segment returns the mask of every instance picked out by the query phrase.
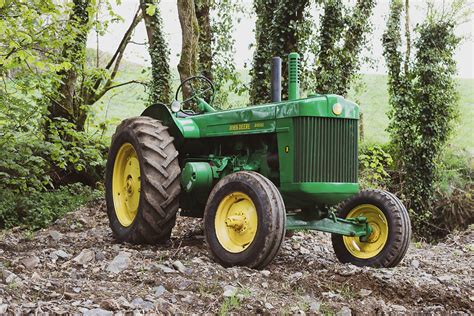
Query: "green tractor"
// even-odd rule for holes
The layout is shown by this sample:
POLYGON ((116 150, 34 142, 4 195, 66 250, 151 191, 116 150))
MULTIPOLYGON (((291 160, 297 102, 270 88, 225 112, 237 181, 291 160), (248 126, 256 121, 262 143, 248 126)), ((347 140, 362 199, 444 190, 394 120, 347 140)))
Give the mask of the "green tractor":
POLYGON ((381 190, 359 190, 358 177, 358 129, 359 107, 341 96, 313 94, 304 99, 299 97, 298 53, 290 53, 288 61, 288 101, 281 101, 281 59, 274 57, 272 68, 272 103, 227 110, 216 110, 212 105, 214 87, 211 81, 202 76, 192 77, 182 83, 176 93, 176 99, 169 107, 163 104, 150 105, 140 116, 124 120, 117 128, 110 147, 106 171, 106 192, 107 210, 111 228, 116 239, 121 242, 152 244, 166 242, 170 237, 177 215, 203 218, 206 243, 214 260, 225 266, 244 266, 260 269, 269 264, 279 251, 287 230, 316 230, 331 233, 334 251, 339 261, 360 266, 393 267, 401 261, 408 249, 411 233, 411 223, 406 209, 395 195, 381 190), (182 88, 192 92, 190 97, 181 102, 177 101, 182 88), (199 107, 199 111, 184 110, 183 105, 192 102, 199 107))

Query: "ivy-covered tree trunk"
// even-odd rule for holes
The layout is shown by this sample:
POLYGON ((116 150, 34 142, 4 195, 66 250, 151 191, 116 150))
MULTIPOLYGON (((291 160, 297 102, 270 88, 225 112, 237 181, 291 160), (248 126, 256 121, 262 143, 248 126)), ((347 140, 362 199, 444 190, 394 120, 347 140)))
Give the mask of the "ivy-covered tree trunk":
POLYGON ((251 73, 250 96, 250 100, 251 104, 265 103, 270 101, 270 77, 271 69, 272 47, 271 32, 273 15, 273 11, 277 4, 277 0, 254 0, 254 9, 257 16, 255 31, 256 41, 251 73))
MULTIPOLYGON (((304 11, 309 4, 309 0, 254 0, 254 8, 257 15, 256 30, 256 49, 254 54, 251 87, 250 95, 251 99, 251 103, 262 103, 271 101, 270 87, 271 65, 271 58, 275 56, 279 56, 285 59, 288 54, 295 51, 300 51, 299 30, 304 19, 304 11)), ((287 91, 287 64, 285 61, 282 66, 283 86, 283 97, 286 97, 287 91)))
POLYGON ((162 103, 169 104, 171 100, 170 74, 169 59, 169 49, 163 34, 163 24, 159 8, 158 7, 158 1, 154 0, 140 0, 140 4, 144 18, 148 40, 148 49, 151 60, 151 65, 152 79, 150 85, 150 99, 151 103, 162 103))
POLYGON ((321 16, 321 30, 319 36, 319 42, 320 44, 317 56, 318 65, 314 70, 314 75, 316 84, 315 89, 318 93, 334 93, 342 95, 346 95, 355 76, 359 68, 360 62, 360 53, 367 41, 366 37, 370 29, 370 17, 375 6, 375 0, 358 0, 352 10, 351 16, 346 13, 347 9, 342 0, 331 0, 325 2, 323 14, 321 16))
POLYGON ((458 101, 458 97, 455 80, 456 68, 454 54, 460 39, 454 35, 454 23, 443 16, 430 15, 414 30, 419 34, 415 44, 416 51, 413 62, 410 58, 410 50, 406 49, 404 57, 402 51, 401 15, 405 8, 401 0, 395 0, 391 2, 389 19, 383 38, 384 54, 389 72, 390 119, 389 132, 398 158, 401 182, 400 183, 402 194, 408 207, 413 210, 415 214, 412 219, 417 232, 424 236, 434 227, 429 224, 433 217, 431 212, 437 172, 437 160, 450 135, 458 101))
MULTIPOLYGON (((309 0, 279 0, 276 10, 273 14, 271 37, 272 56, 280 56, 285 61, 289 53, 293 52, 297 52, 301 53, 301 45, 300 36, 301 30, 304 20, 304 12, 309 4, 309 0)), ((282 65, 282 97, 287 99, 288 87, 288 71, 287 62, 283 62, 282 65)), ((271 65, 271 58, 266 62, 271 65)))
POLYGON ((211 23, 210 13, 211 7, 211 0, 195 0, 195 7, 197 20, 199 27, 199 69, 202 75, 212 80, 213 80, 212 65, 213 67, 212 44, 213 36, 212 32, 211 23))
MULTIPOLYGON (((182 31, 182 47, 180 60, 178 66, 178 71, 180 76, 180 80, 183 81, 188 78, 197 74, 198 64, 199 28, 195 8, 194 0, 177 0, 179 18, 182 31)), ((189 86, 183 86, 183 98, 186 99, 191 96, 191 90, 189 86)))
POLYGON ((82 102, 77 97, 76 86, 79 75, 85 62, 86 54, 86 45, 88 32, 90 31, 89 18, 89 11, 91 4, 91 0, 73 0, 73 8, 66 26, 75 36, 73 40, 66 42, 62 50, 62 58, 71 64, 68 70, 63 70, 58 73, 60 82, 57 91, 57 96, 53 98, 51 103, 48 108, 49 116, 50 120, 60 119, 64 119, 68 122, 73 123, 78 131, 84 130, 84 119, 82 119, 85 110, 82 106, 82 102))

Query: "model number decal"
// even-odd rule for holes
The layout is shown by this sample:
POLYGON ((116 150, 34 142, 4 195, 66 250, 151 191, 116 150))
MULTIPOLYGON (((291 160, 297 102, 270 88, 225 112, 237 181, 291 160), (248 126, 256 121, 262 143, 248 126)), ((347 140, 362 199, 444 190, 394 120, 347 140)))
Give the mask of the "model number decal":
POLYGON ((232 131, 250 130, 252 128, 262 128, 264 127, 264 123, 262 122, 258 122, 260 123, 256 123, 250 124, 252 123, 247 123, 235 124, 229 125, 229 130, 232 131))

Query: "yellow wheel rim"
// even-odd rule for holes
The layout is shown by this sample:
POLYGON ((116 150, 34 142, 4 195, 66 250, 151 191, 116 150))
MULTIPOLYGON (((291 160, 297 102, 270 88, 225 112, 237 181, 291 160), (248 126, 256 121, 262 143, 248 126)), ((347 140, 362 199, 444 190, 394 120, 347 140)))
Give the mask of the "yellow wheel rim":
POLYGON ((121 225, 127 227, 131 225, 137 214, 140 197, 140 168, 137 154, 133 146, 129 143, 125 143, 119 149, 115 159, 113 172, 112 187, 114 206, 116 215, 121 225))
POLYGON ((256 208, 253 202, 249 196, 240 192, 233 192, 222 199, 217 209, 215 220, 215 229, 218 240, 222 247, 232 253, 238 253, 243 251, 251 244, 255 237, 258 227, 258 217, 256 208))
POLYGON ((343 236, 343 241, 346 248, 353 256, 362 259, 368 259, 375 256, 381 252, 388 240, 388 223, 386 218, 382 211, 376 206, 369 204, 364 204, 358 206, 350 211, 346 218, 351 218, 363 216, 367 218, 369 224, 372 229, 372 233, 367 237, 367 241, 361 241, 359 237, 355 237, 343 236))

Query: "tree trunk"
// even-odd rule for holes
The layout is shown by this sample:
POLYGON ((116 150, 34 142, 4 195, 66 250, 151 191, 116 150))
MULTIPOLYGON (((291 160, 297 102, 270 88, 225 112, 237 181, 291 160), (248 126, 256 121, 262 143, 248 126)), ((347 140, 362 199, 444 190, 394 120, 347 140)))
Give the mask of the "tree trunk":
POLYGON ((50 119, 60 118, 65 119, 69 122, 73 123, 78 131, 84 130, 84 120, 80 120, 85 110, 82 106, 81 100, 77 100, 79 95, 75 92, 79 73, 84 64, 86 56, 86 47, 87 37, 90 27, 87 26, 89 22, 89 8, 91 4, 91 0, 73 0, 73 8, 66 27, 76 34, 73 41, 69 42, 63 47, 62 56, 64 60, 71 61, 72 67, 66 70, 59 71, 59 74, 62 82, 58 88, 58 95, 55 101, 51 102, 48 108, 50 119))
MULTIPOLYGON (((309 4, 309 0, 279 0, 277 8, 274 13, 272 24, 273 24, 272 37, 272 56, 280 56, 285 60, 290 52, 300 52, 300 38, 299 30, 304 20, 304 12, 309 4)), ((286 99, 288 95, 288 63, 282 63, 282 98, 286 99)), ((267 63, 272 62, 269 59, 267 63)))
POLYGON ((409 0, 405 0, 405 27, 406 47, 406 54, 405 58, 404 67, 405 75, 408 75, 409 71, 409 67, 411 52, 411 40, 410 25, 409 4, 409 0))
POLYGON ((151 60, 152 79, 151 84, 150 99, 152 104, 157 103, 162 103, 169 104, 171 100, 171 96, 169 58, 169 49, 164 37, 162 24, 163 24, 159 9, 158 8, 158 2, 154 0, 140 0, 140 4, 144 18, 148 40, 149 48, 148 48, 151 60), (156 7, 154 14, 150 15, 146 13, 146 8, 151 5, 156 7))
POLYGON ((253 63, 251 73, 250 102, 254 104, 270 102, 271 98, 270 93, 270 85, 271 63, 272 52, 271 43, 271 31, 273 12, 277 4, 277 0, 254 0, 254 9, 257 16, 255 35, 256 37, 256 46, 253 58, 253 63))
POLYGON ((211 26, 210 12, 211 0, 195 0, 195 5, 196 15, 199 27, 199 69, 202 75, 203 75, 213 81, 212 64, 212 44, 213 36, 211 26))
MULTIPOLYGON (((270 93, 271 58, 275 56, 282 57, 284 61, 290 52, 299 52, 299 42, 298 29, 304 19, 304 11, 309 4, 309 0, 254 0, 254 7, 257 15, 256 30, 256 50, 254 54, 251 88, 250 96, 252 104, 270 102, 271 98, 270 93)), ((282 88, 283 99, 287 96, 288 79, 288 72, 287 63, 285 61, 282 66, 283 87, 282 88)))
MULTIPOLYGON (((190 77, 197 74, 198 51, 199 37, 199 30, 197 18, 196 16, 194 0, 177 0, 179 18, 182 31, 182 47, 180 60, 178 66, 179 73, 181 82, 190 77)), ((188 99, 191 95, 191 88, 188 86, 183 86, 183 99, 188 99)))

